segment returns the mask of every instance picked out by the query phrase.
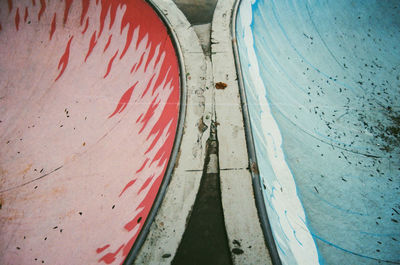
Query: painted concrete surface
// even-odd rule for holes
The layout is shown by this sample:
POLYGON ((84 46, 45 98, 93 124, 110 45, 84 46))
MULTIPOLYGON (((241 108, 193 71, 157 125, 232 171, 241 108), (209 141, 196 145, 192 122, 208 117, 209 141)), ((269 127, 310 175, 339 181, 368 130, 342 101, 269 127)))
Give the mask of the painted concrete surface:
POLYGON ((399 70, 400 54, 400 15, 398 1, 294 1, 242 0, 237 19, 237 39, 251 125, 261 180, 263 184, 265 203, 281 261, 285 264, 398 264, 400 249, 399 205, 400 191, 400 137, 399 133, 400 107, 400 74, 399 70))
POLYGON ((145 222, 164 177, 175 139, 180 107, 180 83, 178 62, 172 42, 162 21, 149 5, 142 0, 128 1, 9 1, 1 1, 0 16, 0 94, 1 181, 0 186, 0 264, 87 264, 106 263, 121 264, 133 245, 145 222))
POLYGON ((272 264, 270 259, 261 228, 255 203, 244 129, 243 124, 243 118, 238 85, 238 81, 232 47, 232 40, 230 27, 235 1, 231 0, 218 1, 214 14, 211 33, 211 52, 214 86, 215 100, 215 108, 219 147, 219 164, 222 202, 224 213, 226 230, 232 255, 233 264, 272 264), (226 85, 217 86, 218 82, 226 85), (237 251, 238 247, 242 251, 237 251))
POLYGON ((184 232, 197 195, 204 167, 206 142, 210 131, 211 120, 213 116, 212 109, 212 86, 210 62, 206 60, 195 31, 183 14, 172 2, 163 0, 154 0, 153 2, 166 18, 178 40, 183 59, 182 68, 182 74, 185 78, 185 85, 187 93, 186 112, 182 141, 172 177, 162 204, 152 225, 148 236, 134 264, 171 264, 184 232))

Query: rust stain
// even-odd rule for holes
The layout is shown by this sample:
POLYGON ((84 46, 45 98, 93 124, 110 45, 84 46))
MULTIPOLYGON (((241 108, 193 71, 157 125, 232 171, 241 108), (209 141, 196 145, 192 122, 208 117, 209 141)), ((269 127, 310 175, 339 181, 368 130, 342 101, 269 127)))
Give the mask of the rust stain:
POLYGON ((251 172, 257 175, 259 174, 258 165, 254 162, 252 162, 251 165, 250 170, 251 168, 251 172))
POLYGON ((55 187, 50 189, 42 188, 39 192, 38 189, 39 187, 36 185, 32 190, 33 192, 26 193, 22 196, 16 197, 16 201, 28 202, 32 202, 33 201, 42 203, 51 201, 57 198, 64 196, 67 191, 67 189, 63 186, 55 187))
POLYGON ((18 173, 24 175, 32 168, 32 164, 28 164, 25 168, 24 170, 23 168, 23 170, 18 173))
POLYGON ((9 209, 5 209, 4 215, 0 216, 0 223, 5 223, 14 221, 22 219, 24 216, 24 215, 20 210, 16 209, 8 208, 9 209))
POLYGON ((202 116, 199 120, 197 126, 198 124, 198 129, 200 133, 204 133, 208 128, 208 127, 204 122, 202 116))
POLYGON ((68 162, 72 162, 75 161, 77 156, 76 154, 72 154, 72 155, 65 157, 64 161, 64 165, 70 163, 68 162))
POLYGON ((54 195, 58 195, 66 192, 64 191, 66 190, 65 187, 56 187, 52 189, 51 194, 54 195))
POLYGON ((175 169, 179 167, 180 158, 181 154, 181 149, 179 149, 179 150, 176 157, 175 162, 174 170, 175 169))
POLYGON ((75 215, 76 211, 77 210, 73 209, 71 210, 67 212, 66 212, 64 217, 71 217, 75 215))
POLYGON ((4 169, 1 167, 0 168, 0 175, 3 176, 9 173, 8 172, 8 171, 4 169))
POLYGON ((215 84, 216 89, 225 89, 227 86, 227 84, 223 82, 219 82, 215 84))

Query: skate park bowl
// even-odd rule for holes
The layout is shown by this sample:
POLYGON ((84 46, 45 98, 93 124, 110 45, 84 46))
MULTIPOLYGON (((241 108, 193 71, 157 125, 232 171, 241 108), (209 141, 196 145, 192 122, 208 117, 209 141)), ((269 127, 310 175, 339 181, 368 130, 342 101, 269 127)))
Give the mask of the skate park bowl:
MULTIPOLYGON (((0 4, 0 264, 171 264, 194 213, 205 174, 212 175, 220 193, 221 225, 228 258, 225 264, 400 264, 400 69, 400 9, 398 1, 324 0, 222 0, 216 3, 212 24, 194 26, 206 17, 190 7, 190 1, 176 0, 196 15, 192 26, 171 0, 3 0, 0 4), (199 31, 212 27, 201 36, 199 31)), ((213 223, 203 214, 198 223, 213 223)), ((210 243, 197 237, 198 245, 210 243)), ((212 1, 194 1, 199 4, 212 1)))
POLYGON ((22 1, 9 0, 0 2, 0 63, 1 67, 0 104, 1 173, 0 192, 0 264, 74 264, 122 264, 148 223, 148 217, 155 205, 168 176, 176 148, 182 100, 179 59, 167 27, 150 4, 143 0, 117 1, 46 1, 42 0, 22 1))
POLYGON ((259 208, 264 207, 270 223, 264 223, 264 230, 270 230, 273 236, 272 244, 279 257, 275 262, 281 264, 400 264, 400 256, 400 104, 400 6, 398 1, 313 1, 241 0, 232 30, 236 36, 239 71, 241 76, 242 98, 248 130, 247 137, 253 143, 254 155, 253 160, 257 161, 259 181, 262 198, 259 208))

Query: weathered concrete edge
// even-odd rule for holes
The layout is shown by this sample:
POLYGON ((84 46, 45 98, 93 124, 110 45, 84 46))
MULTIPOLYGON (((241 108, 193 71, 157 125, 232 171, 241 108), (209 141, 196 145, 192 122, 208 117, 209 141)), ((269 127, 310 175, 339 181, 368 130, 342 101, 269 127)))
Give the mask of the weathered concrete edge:
POLYGON ((214 79, 214 83, 223 82, 228 86, 224 89, 215 90, 215 99, 216 117, 219 124, 218 133, 219 137, 219 155, 222 201, 230 249, 238 248, 238 242, 243 253, 239 255, 233 252, 233 264, 271 264, 271 261, 259 220, 254 197, 247 147, 237 75, 232 44, 231 25, 232 15, 236 0, 220 0, 217 4, 213 17, 211 39, 211 49, 214 79))
POLYGON ((238 48, 236 38, 236 18, 241 0, 236 0, 233 12, 233 16, 231 26, 231 30, 233 39, 232 44, 238 77, 239 88, 242 104, 243 117, 245 126, 246 140, 248 149, 249 159, 252 170, 251 170, 255 200, 263 232, 272 262, 274 265, 278 265, 282 264, 277 249, 265 205, 259 173, 258 166, 250 120, 246 95, 244 87, 244 83, 241 67, 238 48))
POLYGON ((206 81, 206 71, 207 67, 203 53, 196 34, 185 17, 171 0, 148 0, 168 25, 174 40, 180 62, 181 86, 186 95, 186 107, 181 113, 183 127, 181 143, 177 152, 175 164, 171 168, 172 173, 169 185, 166 189, 165 195, 148 232, 144 243, 136 255, 132 257, 128 264, 170 264, 177 249, 182 236, 199 188, 202 172, 205 153, 205 145, 206 137, 202 135, 208 135, 209 127, 207 120, 210 120, 209 103, 210 94, 205 91, 206 81))

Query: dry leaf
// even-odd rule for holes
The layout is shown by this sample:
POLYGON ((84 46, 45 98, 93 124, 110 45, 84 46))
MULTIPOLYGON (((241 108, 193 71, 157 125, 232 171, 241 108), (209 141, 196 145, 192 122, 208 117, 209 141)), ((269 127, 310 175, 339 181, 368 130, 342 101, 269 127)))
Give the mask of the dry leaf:
POLYGON ((227 84, 222 82, 219 82, 215 84, 216 89, 225 89, 227 86, 227 84))

